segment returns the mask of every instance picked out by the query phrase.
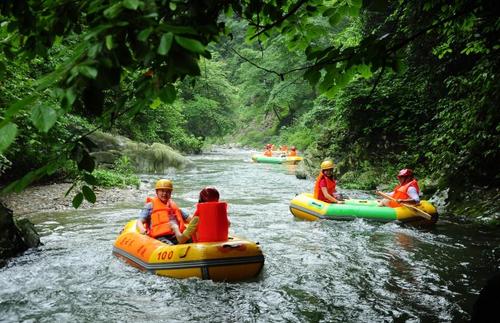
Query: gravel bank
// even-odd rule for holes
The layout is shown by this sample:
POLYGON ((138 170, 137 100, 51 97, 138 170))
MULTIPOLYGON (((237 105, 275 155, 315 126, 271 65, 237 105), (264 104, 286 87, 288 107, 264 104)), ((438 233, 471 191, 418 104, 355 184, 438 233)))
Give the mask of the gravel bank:
MULTIPOLYGON (((33 213, 62 211, 66 210, 73 209, 72 200, 77 191, 72 191, 65 197, 66 192, 73 184, 67 183, 54 184, 30 187, 19 193, 11 193, 1 197, 0 200, 4 205, 13 210, 15 216, 26 216, 33 213)), ((94 191, 98 200, 93 204, 84 201, 78 209, 103 208, 110 207, 119 203, 136 203, 140 205, 144 197, 144 191, 136 188, 114 188, 108 189, 96 188, 94 191)))

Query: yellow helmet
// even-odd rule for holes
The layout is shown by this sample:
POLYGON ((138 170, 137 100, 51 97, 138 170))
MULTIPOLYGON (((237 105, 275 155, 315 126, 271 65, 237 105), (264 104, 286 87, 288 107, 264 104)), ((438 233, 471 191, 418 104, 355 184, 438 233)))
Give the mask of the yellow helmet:
POLYGON ((330 160, 326 160, 322 162, 320 168, 321 166, 321 170, 332 169, 334 168, 334 163, 330 160))
POLYGON ((155 189, 164 189, 173 190, 173 184, 171 180, 165 179, 161 179, 156 182, 155 189))

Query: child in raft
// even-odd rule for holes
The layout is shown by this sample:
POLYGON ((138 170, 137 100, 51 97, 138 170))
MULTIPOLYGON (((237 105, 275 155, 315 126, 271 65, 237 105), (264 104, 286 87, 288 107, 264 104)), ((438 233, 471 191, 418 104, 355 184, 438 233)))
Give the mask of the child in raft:
POLYGON ((200 191, 198 204, 196 206, 196 211, 187 219, 190 223, 194 221, 198 224, 196 228, 191 234, 192 242, 204 242, 223 241, 227 240, 228 230, 230 223, 227 214, 227 203, 218 201, 220 196, 218 190, 212 187, 206 187, 200 191))

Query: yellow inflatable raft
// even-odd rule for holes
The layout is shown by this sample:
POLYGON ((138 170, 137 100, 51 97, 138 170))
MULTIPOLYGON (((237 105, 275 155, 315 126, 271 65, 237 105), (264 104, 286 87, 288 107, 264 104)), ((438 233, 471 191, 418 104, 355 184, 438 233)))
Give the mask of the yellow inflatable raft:
POLYGON ((122 258, 128 263, 142 270, 152 272, 159 275, 180 278, 196 277, 216 281, 237 281, 250 279, 259 275, 264 263, 264 258, 260 246, 256 243, 231 236, 226 242, 208 242, 173 245, 169 245, 160 241, 139 233, 136 228, 136 220, 131 220, 124 228, 116 240, 113 247, 113 255, 122 258))

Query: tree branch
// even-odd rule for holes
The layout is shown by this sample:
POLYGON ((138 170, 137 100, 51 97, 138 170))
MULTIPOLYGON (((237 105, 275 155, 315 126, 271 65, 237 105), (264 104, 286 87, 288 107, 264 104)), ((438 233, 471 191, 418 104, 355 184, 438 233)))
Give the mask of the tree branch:
POLYGON ((279 25, 284 21, 297 12, 303 4, 307 3, 307 0, 301 0, 296 4, 295 4, 293 8, 286 14, 279 19, 270 24, 265 25, 255 24, 250 24, 252 25, 259 28, 263 28, 249 39, 251 40, 257 37, 268 30, 269 30, 279 25))
POLYGON ((247 58, 240 54, 238 51, 231 47, 231 50, 239 57, 245 61, 249 63, 259 69, 261 69, 269 73, 276 74, 280 79, 280 80, 284 81, 284 74, 282 73, 277 72, 273 70, 270 70, 260 66, 257 64, 251 61, 247 58))

